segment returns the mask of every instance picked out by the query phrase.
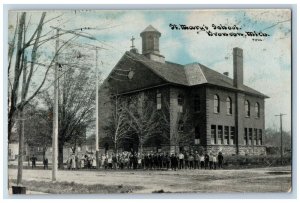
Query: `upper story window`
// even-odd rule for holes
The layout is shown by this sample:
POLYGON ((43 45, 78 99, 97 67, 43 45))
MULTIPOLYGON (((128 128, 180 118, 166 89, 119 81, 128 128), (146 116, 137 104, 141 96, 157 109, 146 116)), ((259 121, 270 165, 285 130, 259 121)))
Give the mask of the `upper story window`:
POLYGON ((246 100, 245 103, 245 115, 246 117, 250 117, 250 104, 248 100, 246 100))
POLYGON ((158 111, 160 108, 161 110, 162 104, 162 96, 160 92, 158 90, 156 96, 156 102, 158 111))
POLYGON ((218 95, 214 95, 214 113, 219 113, 220 111, 220 100, 218 95))
POLYGON ((184 99, 182 95, 180 93, 178 96, 178 102, 179 112, 183 113, 181 112, 183 112, 183 107, 184 99))
POLYGON ((195 95, 194 100, 194 110, 195 112, 199 112, 200 110, 200 96, 199 95, 195 95))
POLYGON ((227 114, 230 115, 232 114, 232 101, 230 97, 227 97, 226 101, 227 109, 227 114))
POLYGON ((260 106, 258 102, 255 104, 255 114, 256 118, 259 118, 260 116, 260 106))

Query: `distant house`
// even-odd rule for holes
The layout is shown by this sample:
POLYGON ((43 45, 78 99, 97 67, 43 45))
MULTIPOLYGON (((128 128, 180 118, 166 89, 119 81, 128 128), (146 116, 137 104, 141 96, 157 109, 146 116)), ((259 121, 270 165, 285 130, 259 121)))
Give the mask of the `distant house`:
MULTIPOLYGON (((239 48, 233 48, 233 79, 229 78, 227 73, 221 74, 199 63, 194 63, 183 65, 165 61, 165 57, 159 52, 159 39, 162 34, 150 25, 140 35, 142 38, 142 53, 140 54, 134 47, 129 51, 125 52, 106 80, 105 84, 117 90, 117 94, 130 98, 133 97, 143 98, 142 102, 152 101, 156 103, 156 110, 161 111, 164 105, 168 105, 169 133, 169 141, 163 141, 150 144, 144 149, 163 151, 167 151, 172 153, 184 150, 202 150, 215 153, 221 151, 225 154, 266 154, 266 149, 264 145, 265 123, 265 106, 264 99, 268 98, 266 95, 243 84, 243 50, 239 48), (176 137, 184 130, 190 131, 190 136, 187 137, 185 141, 176 142, 176 137), (181 120, 181 116, 187 112, 189 117, 189 125, 180 126, 185 122, 181 120)), ((109 143, 105 141, 105 133, 102 128, 105 123, 102 118, 103 114, 99 112, 99 133, 103 141, 99 146, 108 148, 109 143)), ((128 149, 128 145, 136 149, 136 142, 124 144, 123 149, 128 149)), ((99 111, 101 111, 106 106, 102 104, 99 111)))
POLYGON ((14 143, 9 143, 8 148, 8 160, 16 160, 18 158, 19 150, 19 143, 17 142, 12 142, 14 143))

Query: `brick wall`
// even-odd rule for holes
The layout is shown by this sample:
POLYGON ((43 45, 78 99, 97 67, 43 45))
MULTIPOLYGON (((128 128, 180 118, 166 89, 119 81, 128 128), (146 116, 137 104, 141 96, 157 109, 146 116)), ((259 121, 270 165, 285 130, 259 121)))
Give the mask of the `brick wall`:
MULTIPOLYGON (((265 146, 258 146, 246 145, 245 147, 244 140, 244 128, 252 128, 253 133, 252 138, 254 140, 254 129, 262 129, 263 145, 264 141, 264 128, 265 124, 264 109, 264 100, 261 98, 249 95, 245 95, 244 93, 235 93, 229 90, 222 89, 217 87, 208 87, 206 91, 207 129, 207 145, 211 145, 211 125, 216 125, 216 135, 218 135, 218 125, 223 126, 223 138, 224 136, 224 126, 235 126, 235 144, 230 144, 229 146, 221 145, 228 153, 236 153, 243 154, 247 154, 249 150, 247 149, 255 149, 254 152, 256 154, 261 154, 265 153, 265 146), (220 101, 220 113, 214 113, 214 96, 216 93, 219 97, 220 101), (226 111, 226 98, 229 96, 232 100, 232 115, 228 115, 226 111), (244 101, 248 100, 250 104, 250 117, 245 117, 245 110, 244 101), (258 102, 260 106, 260 116, 257 118, 255 115, 255 103, 258 102)), ((214 149, 218 149, 217 145, 214 149)))

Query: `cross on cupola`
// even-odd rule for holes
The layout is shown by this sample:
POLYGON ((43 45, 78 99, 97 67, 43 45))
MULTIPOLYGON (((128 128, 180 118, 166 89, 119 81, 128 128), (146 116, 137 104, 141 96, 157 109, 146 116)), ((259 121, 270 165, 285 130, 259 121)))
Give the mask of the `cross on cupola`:
POLYGON ((130 40, 132 43, 131 47, 129 48, 131 48, 130 51, 130 52, 134 53, 138 53, 138 50, 135 48, 134 43, 135 38, 132 36, 132 38, 130 40))

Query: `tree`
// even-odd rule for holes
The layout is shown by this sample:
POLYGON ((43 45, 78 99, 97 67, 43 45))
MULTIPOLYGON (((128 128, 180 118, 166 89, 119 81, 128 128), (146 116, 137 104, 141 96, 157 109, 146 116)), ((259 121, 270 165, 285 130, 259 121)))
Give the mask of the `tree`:
POLYGON ((118 96, 113 96, 115 97, 111 99, 113 106, 110 117, 108 118, 108 122, 106 126, 104 126, 104 130, 105 130, 108 136, 113 143, 114 145, 114 152, 117 153, 117 150, 121 141, 127 138, 131 138, 130 126, 128 122, 128 108, 126 104, 122 98, 118 96))
MULTIPOLYGON (((24 129, 24 120, 23 109, 40 93, 42 88, 46 82, 47 77, 51 67, 53 66, 60 51, 67 42, 62 44, 54 53, 51 57, 45 58, 39 57, 46 52, 45 47, 49 47, 48 43, 55 39, 59 35, 51 35, 51 32, 44 30, 45 25, 55 19, 61 17, 59 16, 46 20, 46 12, 42 12, 40 19, 35 28, 31 29, 32 24, 30 23, 31 19, 26 20, 27 12, 22 12, 17 20, 15 25, 11 25, 8 27, 14 29, 12 40, 9 42, 8 59, 8 81, 9 85, 8 116, 8 140, 11 141, 12 130, 17 116, 16 113, 19 112, 19 119, 23 120, 23 124, 19 126, 24 129), (39 78, 40 83, 36 86, 34 79, 39 78), (37 76, 37 72, 42 75, 37 76), (10 68, 14 65, 14 69, 10 68), (43 70, 40 70, 42 66, 43 70)), ((23 157, 24 141, 24 130, 19 133, 19 145, 18 168, 17 184, 21 184, 22 180, 23 157)), ((76 37, 72 37, 70 40, 74 39, 76 37)))
MULTIPOLYGON (((32 27, 30 20, 26 20, 27 12, 22 12, 19 19, 17 19, 16 25, 10 25, 10 28, 14 28, 14 34, 12 39, 9 44, 8 59, 9 61, 8 66, 9 98, 8 105, 9 109, 8 116, 8 139, 10 140, 12 129, 13 128, 17 111, 21 112, 25 106, 41 92, 42 88, 46 82, 47 77, 51 67, 52 67, 55 62, 57 56, 66 43, 63 43, 54 54, 47 59, 40 57, 45 51, 45 47, 58 36, 52 34, 48 31, 44 31, 45 25, 55 19, 61 16, 46 20, 46 12, 43 12, 39 21, 31 34, 28 27, 32 27), (43 75, 38 75, 40 82, 37 86, 34 80, 38 73, 43 75), (20 92, 20 88, 22 88, 21 95, 20 92), (14 69, 12 69, 13 63, 14 65, 14 69)), ((74 39, 73 36, 70 40, 74 39)))
POLYGON ((159 112, 156 107, 156 105, 152 102, 144 98, 139 98, 134 101, 134 97, 130 102, 126 111, 127 111, 128 117, 128 124, 133 132, 137 135, 139 144, 139 149, 142 154, 143 150, 143 147, 146 142, 150 139, 160 134, 163 136, 166 135, 160 130, 162 130, 161 125, 161 118, 159 112))
MULTIPOLYGON (((269 147, 277 147, 278 149, 280 148, 281 144, 280 137, 280 132, 276 130, 273 128, 267 128, 265 131, 265 139, 263 145, 265 145, 269 147)), ((291 133, 286 131, 283 131, 283 146, 284 150, 291 150, 291 133)), ((278 151, 278 153, 280 153, 279 149, 278 151)))
POLYGON ((43 151, 43 158, 45 158, 45 155, 47 150, 50 145, 51 147, 52 139, 52 123, 53 125, 51 114, 47 110, 38 108, 32 105, 28 105, 25 110, 27 117, 25 121, 25 143, 30 147, 42 147, 43 151))
MULTIPOLYGON (((62 76, 60 81, 59 90, 61 92, 59 106, 59 120, 58 153, 58 160, 59 168, 63 168, 63 148, 65 143, 72 144, 74 150, 78 145, 82 144, 86 137, 86 131, 90 126, 94 124, 95 116, 94 117, 95 105, 95 87, 94 85, 95 79, 93 76, 93 71, 84 66, 77 68, 74 66, 67 63, 61 67, 62 71, 62 76)), ((52 98, 50 92, 45 92, 42 98, 49 111, 50 110, 53 109, 53 105, 52 98)))

